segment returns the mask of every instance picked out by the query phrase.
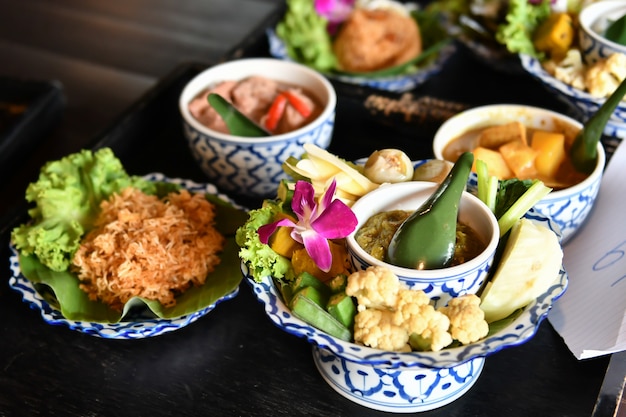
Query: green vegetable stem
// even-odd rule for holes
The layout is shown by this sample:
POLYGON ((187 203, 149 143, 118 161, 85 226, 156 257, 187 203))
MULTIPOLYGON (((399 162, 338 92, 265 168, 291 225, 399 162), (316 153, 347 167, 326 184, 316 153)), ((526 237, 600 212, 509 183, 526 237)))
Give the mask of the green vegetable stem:
POLYGON ((428 200, 424 203, 402 223, 392 238, 387 253, 387 260, 392 264, 403 267, 419 269, 436 269, 448 266, 453 258, 456 241, 456 226, 461 196, 465 188, 474 159, 473 153, 465 152, 457 161, 448 175, 428 200))
POLYGON ((609 119, 618 105, 626 94, 626 79, 624 79, 618 87, 596 112, 587 122, 575 139, 570 150, 570 156, 575 169, 580 172, 589 174, 593 171, 596 165, 597 153, 597 146, 600 140, 603 131, 609 119))

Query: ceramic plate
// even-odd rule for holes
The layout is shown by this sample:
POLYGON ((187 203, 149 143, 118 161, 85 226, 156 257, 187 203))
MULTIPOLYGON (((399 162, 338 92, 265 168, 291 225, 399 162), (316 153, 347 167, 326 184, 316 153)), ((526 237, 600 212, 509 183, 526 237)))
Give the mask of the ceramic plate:
MULTIPOLYGON (((434 62, 424 67, 420 68, 415 73, 401 75, 377 78, 370 78, 327 73, 324 74, 329 78, 350 84, 354 84, 387 91, 398 92, 405 92, 414 88, 420 85, 441 71, 445 62, 455 52, 455 44, 449 44, 439 51, 437 58, 434 62)), ((285 60, 294 60, 288 55, 285 43, 276 34, 274 30, 270 28, 266 31, 269 43, 269 52, 273 57, 285 60)))
MULTIPOLYGON (((89 321, 69 320, 64 317, 53 294, 47 286, 29 281, 21 272, 16 249, 11 245, 10 267, 12 274, 9 280, 9 286, 14 290, 22 294, 23 301, 29 304, 32 309, 40 311, 42 318, 48 323, 54 325, 65 325, 72 330, 107 339, 140 339, 160 335, 184 327, 210 312, 221 302, 232 299, 238 294, 240 281, 234 280, 219 288, 219 293, 215 293, 215 301, 195 312, 174 318, 159 318, 146 307, 137 312, 133 311, 129 317, 115 323, 108 323, 89 321)), ((144 177, 151 181, 167 182, 180 185, 192 192, 200 192, 212 195, 240 210, 245 210, 225 195, 219 193, 216 187, 211 184, 199 184, 185 179, 170 179, 159 173, 153 173, 144 177)))
MULTIPOLYGON (((489 356, 505 348, 521 344, 527 341, 535 335, 541 323, 547 316, 554 302, 565 292, 569 280, 563 267, 551 287, 543 294, 524 308, 518 317, 494 334, 478 342, 469 345, 449 348, 436 352, 388 352, 375 349, 337 339, 293 316, 282 300, 279 292, 275 286, 271 277, 266 277, 257 283, 249 274, 246 265, 242 263, 241 267, 246 280, 252 287, 257 298, 265 307, 266 315, 281 329, 296 336, 304 338, 314 345, 348 361, 363 365, 369 365, 394 369, 415 367, 430 368, 451 368, 477 358, 489 356)), ((547 218, 531 210, 525 217, 546 226, 558 233, 558 228, 547 218)))

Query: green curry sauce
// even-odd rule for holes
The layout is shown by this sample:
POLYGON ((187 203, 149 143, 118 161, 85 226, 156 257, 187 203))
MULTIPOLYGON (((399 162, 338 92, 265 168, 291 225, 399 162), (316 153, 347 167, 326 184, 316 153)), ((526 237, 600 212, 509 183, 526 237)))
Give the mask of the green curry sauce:
MULTIPOLYGON (((398 210, 393 210, 376 214, 370 217, 356 233, 355 238, 360 247, 372 256, 381 261, 385 260, 388 246, 395 232, 399 227, 412 213, 412 211, 398 210)), ((486 245, 471 227, 461 222, 457 222, 455 253, 452 262, 450 266, 458 265, 472 259, 482 252, 486 247, 486 245)))

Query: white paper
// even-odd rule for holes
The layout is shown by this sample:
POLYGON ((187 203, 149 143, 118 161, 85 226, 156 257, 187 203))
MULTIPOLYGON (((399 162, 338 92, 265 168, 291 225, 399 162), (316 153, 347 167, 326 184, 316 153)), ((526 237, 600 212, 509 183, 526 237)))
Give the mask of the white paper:
POLYGON ((573 354, 579 359, 591 358, 619 351, 626 350, 626 146, 622 143, 616 150, 605 172, 596 203, 584 227, 564 248, 564 265, 569 277, 569 285, 564 295, 556 301, 549 316, 549 321, 562 337, 573 354))

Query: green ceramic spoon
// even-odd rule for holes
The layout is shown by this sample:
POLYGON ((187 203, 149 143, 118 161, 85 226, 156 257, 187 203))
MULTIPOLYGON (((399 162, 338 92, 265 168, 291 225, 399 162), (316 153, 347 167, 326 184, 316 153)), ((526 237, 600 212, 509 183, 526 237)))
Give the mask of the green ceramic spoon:
POLYGON ((232 135, 246 137, 262 137, 271 136, 271 133, 270 133, 254 122, 238 110, 229 102, 219 95, 214 93, 208 94, 208 102, 220 115, 223 119, 232 135))

